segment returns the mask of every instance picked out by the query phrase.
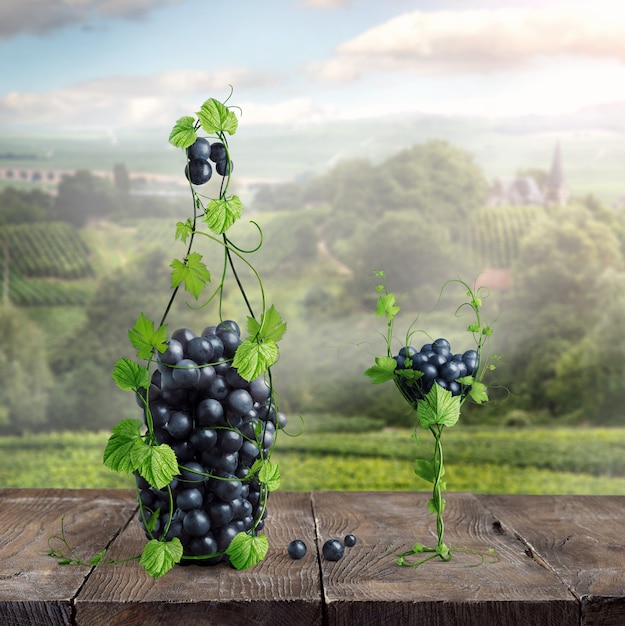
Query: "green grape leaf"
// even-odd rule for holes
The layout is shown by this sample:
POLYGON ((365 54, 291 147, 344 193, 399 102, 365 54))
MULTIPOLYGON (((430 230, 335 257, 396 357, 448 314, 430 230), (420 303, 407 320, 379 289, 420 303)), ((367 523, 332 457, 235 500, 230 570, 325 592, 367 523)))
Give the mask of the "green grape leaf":
POLYGON ((381 384, 393 379, 395 375, 395 370, 397 363, 393 357, 387 356, 382 357, 376 357, 375 360, 376 365, 369 368, 363 374, 371 379, 372 384, 381 384))
POLYGON ((452 395, 450 391, 443 388, 436 382, 423 399, 418 402, 417 411, 417 417, 423 429, 427 429, 436 424, 438 425, 450 427, 457 423, 460 416, 460 397, 452 395))
POLYGON ((385 294, 378 297, 376 314, 380 317, 386 316, 390 322, 400 311, 400 307, 396 305, 395 296, 392 292, 388 294, 385 294))
POLYGON ((178 463, 173 449, 168 444, 161 444, 156 446, 150 445, 141 440, 144 444, 142 448, 137 446, 132 450, 133 460, 137 465, 137 469, 143 478, 144 478, 153 486, 157 489, 162 489, 171 482, 174 477, 180 473, 178 463))
MULTIPOLYGON (((436 479, 437 471, 436 465, 433 460, 417 459, 415 461, 415 466, 414 470, 416 475, 430 483, 434 483, 436 479)), ((444 467, 443 469, 443 476, 444 474, 444 467)))
POLYGON ((157 508, 153 513, 149 513, 149 517, 145 526, 146 531, 150 533, 154 531, 157 526, 159 519, 161 509, 157 508))
POLYGON ((211 231, 219 235, 227 231, 241 216, 243 209, 242 202, 238 196, 234 195, 229 197, 212 199, 207 205, 204 220, 211 231))
POLYGON ((255 338, 265 341, 279 341, 283 336, 287 329, 287 325, 273 305, 264 313, 261 324, 257 320, 248 315, 248 333, 255 338))
POLYGON ((194 127, 195 123, 195 119, 190 116, 183 116, 177 120, 169 136, 169 141, 174 147, 185 149, 192 145, 197 140, 197 135, 194 127))
POLYGON ((437 506, 436 502, 434 498, 430 498, 427 503, 427 507, 430 513, 435 514, 438 512, 442 514, 444 511, 446 501, 443 497, 441 500, 441 510, 439 511, 437 510, 437 506))
POLYGON ((149 359, 154 349, 160 352, 164 352, 167 347, 166 341, 167 339, 167 326, 163 325, 155 330, 154 326, 154 322, 141 313, 132 329, 128 331, 128 336, 131 343, 137 351, 138 358, 145 359, 149 359))
POLYGON ((467 331, 474 333, 479 333, 481 330, 480 324, 478 322, 474 322, 467 327, 467 331))
POLYGON ((232 540, 226 551, 230 558, 230 563, 238 570, 246 569, 255 565, 264 559, 267 553, 269 545, 267 538, 264 534, 253 536, 243 532, 239 532, 232 540))
POLYGON ((178 537, 174 537, 169 541, 159 541, 155 539, 150 540, 144 547, 140 559, 140 563, 153 578, 159 578, 165 574, 174 567, 176 563, 180 562, 183 554, 183 547, 178 537))
POLYGON ((173 268, 171 279, 171 285, 173 289, 184 283, 185 290, 190 293, 197 299, 206 285, 210 280, 210 273, 205 265, 202 261, 202 256, 196 252, 190 252, 186 258, 186 262, 176 259, 169 265, 173 268))
POLYGON ((408 381, 414 381, 419 379, 423 376, 423 372, 417 370, 407 369, 395 369, 395 375, 408 381))
POLYGON ((258 480, 263 484, 264 484, 268 491, 275 491, 279 488, 280 482, 280 470, 277 463, 269 461, 265 461, 260 469, 258 473, 258 480))
POLYGON ((476 380, 472 385, 469 391, 469 396, 472 400, 478 404, 481 404, 488 401, 487 389, 485 384, 476 380))
POLYGON ((197 112, 197 116, 203 129, 209 134, 218 134, 224 132, 232 135, 236 132, 238 125, 238 120, 234 113, 225 105, 214 98, 210 98, 203 103, 199 112, 197 112))
POLYGON ((250 381, 261 375, 277 362, 279 355, 278 347, 276 341, 267 341, 261 342, 253 341, 248 338, 237 347, 232 364, 240 376, 246 380, 250 381))
POLYGON ((134 419, 124 419, 114 426, 104 451, 103 458, 104 465, 117 472, 129 474, 133 472, 138 468, 133 463, 134 449, 144 443, 141 437, 140 431, 142 425, 140 420, 134 419))
POLYGON ((474 381, 474 377, 472 376, 465 376, 463 377, 457 378, 456 380, 459 384, 468 385, 472 385, 474 381))
POLYGON ((187 218, 186 222, 177 222, 176 227, 175 239, 181 239, 182 242, 185 243, 193 231, 193 224, 191 218, 187 218))
POLYGON ((150 375, 147 368, 127 358, 120 358, 116 363, 113 371, 111 375, 117 386, 124 391, 134 391, 140 388, 147 389, 150 385, 150 375))

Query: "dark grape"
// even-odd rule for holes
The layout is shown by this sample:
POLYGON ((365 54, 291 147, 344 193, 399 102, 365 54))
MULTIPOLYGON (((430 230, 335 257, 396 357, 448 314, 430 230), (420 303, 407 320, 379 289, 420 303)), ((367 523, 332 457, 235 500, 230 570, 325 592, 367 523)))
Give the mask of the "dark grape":
POLYGON ((217 331, 217 336, 221 339, 224 348, 223 353, 227 358, 233 357, 237 349, 241 342, 241 337, 233 330, 223 329, 217 331))
POLYGON ((201 458, 203 463, 214 470, 221 470, 233 474, 236 470, 238 463, 238 452, 228 453, 223 453, 215 449, 208 452, 203 452, 201 458))
POLYGON ((216 375, 208 388, 207 392, 212 399, 219 400, 223 400, 227 397, 230 392, 230 388, 227 382, 223 376, 216 375))
POLYGON ((177 341, 181 343, 184 349, 186 350, 189 341, 195 337, 195 333, 191 329, 187 328, 180 328, 175 330, 172 334, 172 339, 177 341))
POLYGON ((161 401, 155 401, 150 403, 149 408, 151 413, 154 426, 160 428, 164 427, 167 423, 171 414, 169 406, 165 403, 161 401))
POLYGON ((190 436, 190 442, 194 449, 197 451, 203 452, 211 450, 216 444, 218 439, 218 435, 216 429, 209 428, 197 427, 190 436))
POLYGON ((428 358, 428 362, 434 365, 437 369, 437 370, 441 368, 447 361, 447 357, 442 353, 438 353, 435 352, 428 358))
POLYGON ((228 453, 237 452, 242 446, 244 439, 239 431, 227 429, 223 429, 219 431, 218 440, 218 446, 221 451, 228 453))
POLYGON ((269 398, 270 394, 270 388, 263 376, 261 376, 251 381, 249 384, 248 390, 254 401, 255 402, 265 402, 269 398))
POLYGON ((206 337, 211 344, 213 349, 213 357, 212 355, 213 362, 217 361, 224 353, 224 346, 222 341, 215 333, 210 335, 206 335, 206 337))
POLYGON ((222 330, 228 330, 233 331, 236 335, 240 337, 240 327, 236 321, 227 319, 229 320, 224 320, 219 323, 216 328, 216 335, 222 330))
POLYGON ((185 483, 192 483, 203 482, 206 478, 206 472, 204 467, 199 463, 195 461, 191 461, 181 468, 181 481, 185 483))
POLYGON ((233 512, 233 516, 238 519, 243 519, 252 516, 253 511, 253 507, 250 502, 246 498, 242 489, 240 497, 233 499, 230 503, 232 506, 233 512))
POLYGON ((171 414, 170 418, 166 426, 167 432, 175 439, 184 439, 188 437, 193 429, 193 421, 191 417, 187 412, 181 411, 176 411, 171 414))
POLYGON ((228 502, 220 500, 214 500, 207 505, 206 509, 213 527, 217 528, 229 523, 234 517, 232 505, 228 502))
POLYGON ((288 553, 291 558, 295 560, 298 560, 304 557, 307 551, 306 544, 301 540, 294 540, 289 543, 288 548, 288 553))
POLYGON ((216 532, 216 536, 217 544, 219 551, 224 550, 227 548, 234 537, 239 531, 239 529, 231 523, 221 526, 216 532))
MULTIPOLYGON (((448 382, 453 381, 461 376, 461 370, 459 362, 453 361, 447 361, 440 369, 440 374, 441 378, 448 382)), ((466 371, 466 366, 464 367, 465 371, 466 371)))
POLYGON ((477 369, 479 362, 478 354, 476 350, 468 350, 462 354, 462 359, 465 364, 467 368, 468 375, 473 376, 476 374, 477 369))
POLYGON ((243 416, 252 410, 254 403, 253 398, 247 390, 243 389, 233 389, 228 396, 226 400, 226 406, 228 411, 235 415, 243 416))
POLYGON ((322 549, 322 553, 325 559, 331 561, 338 561, 343 557, 345 548, 344 543, 337 539, 328 539, 323 545, 322 549))
POLYGON ((357 542, 357 537, 353 534, 347 534, 344 538, 344 545, 347 547, 353 547, 357 542))
POLYGON ((209 159, 216 163, 222 161, 227 158, 227 153, 226 148, 224 144, 220 142, 214 142, 210 147, 210 152, 209 159))
POLYGON ((220 176, 228 176, 233 169, 233 162, 225 159, 217 162, 215 167, 217 172, 220 176))
POLYGON ((187 512, 193 509, 202 507, 203 503, 203 497, 202 492, 197 488, 193 487, 191 488, 187 488, 180 491, 176 498, 176 506, 183 511, 187 512))
POLYGON ((224 413, 222 404, 215 398, 210 397, 201 401, 198 405, 196 411, 196 418, 199 425, 204 426, 214 426, 223 424, 224 413))
POLYGON ((193 537, 200 537, 206 534, 210 530, 211 524, 210 519, 207 512, 201 509, 193 509, 185 515, 183 522, 183 527, 186 532, 193 537))
POLYGON ((200 378, 200 372, 197 363, 190 359, 183 359, 178 362, 172 372, 172 378, 175 385, 182 388, 188 388, 196 385, 200 378))
POLYGON ((432 350, 436 353, 440 354, 449 355, 450 353, 450 342, 443 338, 440 338, 435 340, 432 344, 432 350))
POLYGON ((191 159, 185 167, 185 176, 193 185, 201 185, 207 183, 212 176, 212 167, 208 160, 202 159, 191 159))
MULTIPOLYGON (((218 551, 217 543, 213 535, 209 532, 208 532, 202 536, 194 538, 189 544, 189 550, 192 555, 198 556, 214 554, 218 551)), ((199 561, 193 561, 197 563, 199 561)))
POLYGON ((209 389, 216 375, 214 367, 210 365, 205 365, 199 368, 199 378, 196 384, 196 388, 203 391, 209 389))
POLYGON ((198 337, 193 337, 187 344, 186 351, 188 358, 194 361, 198 364, 201 365, 210 363, 213 356, 213 347, 210 341, 205 337, 200 336, 198 337))
POLYGON ((166 350, 158 355, 158 360, 162 363, 174 365, 184 358, 184 349, 182 343, 172 338, 166 342, 167 346, 166 350))
POLYGON ((198 138, 191 146, 187 148, 187 156, 189 160, 194 159, 200 159, 209 160, 211 153, 211 145, 207 139, 203 138, 198 138))
POLYGON ((418 352, 415 347, 409 346, 403 346, 399 351, 398 355, 403 356, 403 357, 412 359, 418 352))
POLYGON ((428 380, 433 380, 438 375, 438 371, 435 365, 429 362, 427 362, 419 365, 417 369, 424 373, 422 378, 424 382, 428 380))

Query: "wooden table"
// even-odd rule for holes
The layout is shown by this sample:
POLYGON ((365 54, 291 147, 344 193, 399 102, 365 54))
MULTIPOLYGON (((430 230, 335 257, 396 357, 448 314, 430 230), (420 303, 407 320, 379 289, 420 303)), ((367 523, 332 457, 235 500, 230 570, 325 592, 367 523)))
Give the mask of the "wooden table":
POLYGON ((48 537, 59 533, 62 517, 69 542, 86 559, 109 545, 109 557, 124 558, 140 553, 145 540, 136 517, 135 493, 125 490, 0 490, 0 625, 5 626, 32 626, 67 624, 115 626, 176 624, 182 626, 201 624, 296 626, 331 624, 364 626, 406 624, 452 626, 625 625, 625 496, 519 496, 446 493, 446 543, 453 547, 494 549, 499 561, 475 566, 476 556, 458 551, 450 562, 435 560, 417 568, 400 568, 389 550, 409 549, 416 541, 435 545, 434 517, 426 512, 427 493, 395 492, 352 492, 272 493, 266 529, 271 548, 265 561, 241 573, 223 564, 211 567, 179 566, 160 579, 151 579, 137 562, 102 567, 60 566, 48 555, 48 537), (358 541, 339 562, 328 562, 318 555, 325 539, 356 533, 358 541), (285 548, 295 538, 303 539, 310 549, 302 561, 291 560, 285 548))

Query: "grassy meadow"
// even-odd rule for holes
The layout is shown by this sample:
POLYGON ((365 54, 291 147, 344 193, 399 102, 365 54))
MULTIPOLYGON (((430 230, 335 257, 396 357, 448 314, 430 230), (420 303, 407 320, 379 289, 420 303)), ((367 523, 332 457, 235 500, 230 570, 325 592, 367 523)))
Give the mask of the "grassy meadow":
MULTIPOLYGON (((625 429, 589 428, 523 429, 479 428, 458 426, 443 436, 449 490, 483 493, 568 494, 625 495, 625 429)), ((300 433, 280 433, 273 458, 281 467, 281 491, 332 490, 429 490, 429 485, 416 477, 412 471, 412 462, 417 456, 430 457, 433 443, 432 437, 426 432, 416 444, 409 429, 390 429, 349 432, 349 421, 335 416, 333 430, 328 430, 332 415, 319 419, 313 415, 303 418, 304 427, 300 433)), ((91 433, 67 432, 0 438, 0 487, 89 488, 130 487, 132 480, 112 472, 102 465, 102 454, 109 432, 91 433)))

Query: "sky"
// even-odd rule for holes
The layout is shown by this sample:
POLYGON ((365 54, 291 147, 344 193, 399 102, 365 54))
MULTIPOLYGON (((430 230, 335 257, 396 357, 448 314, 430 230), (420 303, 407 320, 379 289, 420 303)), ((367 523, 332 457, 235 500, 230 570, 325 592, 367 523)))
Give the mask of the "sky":
POLYGON ((241 123, 303 125, 410 112, 455 115, 506 116, 565 113, 598 103, 625 101, 625 2, 617 0, 331 0, 2 0, 0 7, 0 125, 5 127, 108 128, 171 126, 173 119, 194 113, 209 96, 224 101, 234 88, 229 103, 241 107, 241 123))

